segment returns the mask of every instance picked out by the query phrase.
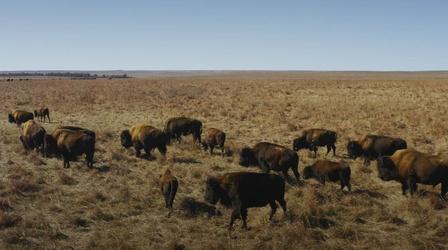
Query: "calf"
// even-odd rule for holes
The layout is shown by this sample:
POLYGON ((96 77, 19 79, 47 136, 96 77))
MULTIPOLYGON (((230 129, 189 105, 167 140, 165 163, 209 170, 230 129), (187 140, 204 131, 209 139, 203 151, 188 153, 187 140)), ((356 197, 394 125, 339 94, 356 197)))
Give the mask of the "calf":
POLYGON ((178 187, 178 181, 176 177, 172 175, 171 170, 167 169, 164 174, 160 176, 159 181, 159 186, 164 197, 165 201, 165 207, 169 209, 169 213, 168 215, 169 217, 173 209, 173 204, 178 187))
POLYGON ((212 155, 214 147, 219 147, 221 150, 221 155, 224 156, 225 150, 224 145, 226 137, 226 134, 222 131, 218 129, 214 128, 209 128, 205 130, 202 142, 201 143, 204 149, 205 150, 209 149, 210 155, 212 155))
POLYGON ((350 192, 351 188, 350 180, 351 170, 348 164, 344 161, 336 162, 325 160, 318 160, 313 164, 304 168, 303 175, 303 179, 308 179, 312 178, 316 179, 323 184, 327 181, 335 182, 340 180, 341 190, 346 186, 350 192))
POLYGON ((50 121, 50 117, 49 113, 50 113, 48 108, 39 108, 41 109, 34 110, 34 116, 40 119, 38 120, 41 121, 45 122, 46 118, 48 118, 49 123, 50 121))
POLYGON ((301 136, 297 138, 293 141, 293 150, 298 151, 302 149, 309 149, 310 151, 314 151, 315 157, 317 156, 318 147, 325 146, 327 147, 327 155, 333 149, 333 156, 335 156, 336 145, 337 136, 336 132, 330 130, 322 129, 308 129, 303 131, 301 136))

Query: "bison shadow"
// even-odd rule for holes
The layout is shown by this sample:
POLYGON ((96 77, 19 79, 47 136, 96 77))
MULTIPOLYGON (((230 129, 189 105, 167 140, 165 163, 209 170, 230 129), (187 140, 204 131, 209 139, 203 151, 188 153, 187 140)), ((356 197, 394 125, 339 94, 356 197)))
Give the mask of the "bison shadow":
POLYGON ((173 162, 178 163, 196 164, 198 164, 202 163, 193 158, 189 157, 173 157, 172 160, 173 162))
POLYGON ((204 202, 198 201, 191 197, 185 197, 180 204, 181 209, 185 214, 186 216, 191 217, 195 217, 203 215, 207 215, 208 217, 217 216, 222 216, 221 212, 217 210, 215 206, 210 205, 204 202))
POLYGON ((384 199, 388 197, 385 194, 378 192, 365 189, 356 189, 351 192, 351 193, 356 195, 357 194, 362 195, 366 195, 373 198, 384 199))

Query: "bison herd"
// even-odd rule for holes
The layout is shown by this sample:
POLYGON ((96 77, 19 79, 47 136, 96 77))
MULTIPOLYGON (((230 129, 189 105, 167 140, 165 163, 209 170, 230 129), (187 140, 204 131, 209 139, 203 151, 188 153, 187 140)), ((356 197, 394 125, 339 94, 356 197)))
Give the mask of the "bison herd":
MULTIPOLYGON (((285 181, 292 185, 304 183, 299 172, 299 157, 297 151, 307 148, 317 156, 318 147, 327 147, 327 155, 332 151, 336 155, 337 132, 324 129, 309 129, 303 131, 301 136, 293 140, 292 149, 268 142, 260 142, 251 147, 244 147, 239 152, 239 165, 244 167, 255 166, 260 168, 261 173, 245 172, 235 172, 208 178, 205 184, 205 201, 214 204, 218 202, 233 209, 228 227, 231 228, 235 220, 239 218, 243 220, 243 227, 246 227, 247 209, 253 207, 262 207, 267 205, 271 207, 270 220, 274 216, 279 203, 285 214, 287 210, 285 198, 285 181), (295 181, 288 175, 289 169, 294 173, 295 181), (283 175, 270 174, 271 170, 283 175)), ((366 167, 372 160, 376 160, 379 179, 386 181, 394 180, 401 183, 403 195, 409 190, 411 196, 417 191, 417 183, 434 186, 441 184, 440 198, 445 200, 448 187, 448 162, 443 161, 436 156, 429 155, 412 149, 407 149, 407 143, 404 139, 375 135, 367 135, 362 138, 348 142, 346 158, 362 158, 366 167)), ((20 140, 25 150, 36 150, 46 157, 62 157, 64 168, 70 167, 70 161, 81 155, 85 155, 88 168, 93 168, 96 137, 95 132, 87 129, 71 126, 61 126, 49 133, 32 118, 37 117, 42 121, 50 121, 49 108, 41 108, 32 112, 18 111, 8 114, 8 121, 20 127, 20 140)), ((223 157, 225 156, 225 146, 226 134, 217 128, 207 128, 204 132, 202 121, 184 117, 176 117, 168 120, 163 130, 144 124, 139 124, 120 132, 120 144, 125 148, 133 147, 138 158, 143 149, 147 156, 156 148, 165 159, 168 146, 174 141, 181 142, 182 136, 192 135, 194 143, 200 145, 212 155, 214 148, 219 148, 223 157)), ((304 180, 313 178, 322 183, 329 182, 339 182, 341 189, 347 188, 351 192, 350 176, 351 168, 345 159, 338 162, 326 160, 318 160, 311 165, 304 167, 302 174, 304 180)), ((165 200, 165 205, 171 215, 174 200, 179 184, 177 179, 169 169, 159 179, 160 188, 165 200)))

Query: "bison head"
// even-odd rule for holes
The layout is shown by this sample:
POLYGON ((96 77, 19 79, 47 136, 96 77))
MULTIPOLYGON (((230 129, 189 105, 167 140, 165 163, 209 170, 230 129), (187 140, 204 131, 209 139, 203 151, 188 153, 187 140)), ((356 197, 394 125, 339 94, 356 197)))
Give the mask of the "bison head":
POLYGON ((121 143, 121 144, 124 148, 128 148, 132 146, 132 141, 131 136, 129 130, 123 130, 120 135, 121 143))
POLYGON ((354 141, 349 141, 349 143, 347 145, 347 153, 349 157, 355 159, 363 154, 363 150, 361 146, 358 142, 354 141))
POLYGON ((44 156, 48 157, 49 156, 57 153, 57 143, 56 141, 51 135, 45 134, 43 140, 43 147, 42 151, 44 155, 44 156))
POLYGON ((13 116, 10 112, 8 115, 8 122, 10 123, 14 123, 15 121, 13 116))
POLYGON ((247 167, 253 165, 257 165, 257 160, 252 149, 248 147, 246 147, 242 149, 240 153, 240 157, 239 164, 242 166, 247 167))
POLYGON ((315 176, 314 177, 314 172, 311 166, 306 166, 304 169, 303 174, 303 178, 306 179, 314 178, 315 176))
POLYGON ((377 159, 378 177, 384 181, 388 181, 393 180, 397 173, 397 169, 393 161, 387 156, 382 156, 384 157, 380 157, 377 159))
POLYGON ((205 195, 204 199, 208 202, 212 204, 215 204, 220 200, 222 192, 222 188, 220 187, 218 179, 214 177, 209 177, 208 179, 207 177, 206 186, 205 195))
POLYGON ((293 143, 293 150, 296 151, 301 150, 299 149, 309 148, 310 146, 310 145, 307 141, 305 136, 302 136, 294 140, 293 143))

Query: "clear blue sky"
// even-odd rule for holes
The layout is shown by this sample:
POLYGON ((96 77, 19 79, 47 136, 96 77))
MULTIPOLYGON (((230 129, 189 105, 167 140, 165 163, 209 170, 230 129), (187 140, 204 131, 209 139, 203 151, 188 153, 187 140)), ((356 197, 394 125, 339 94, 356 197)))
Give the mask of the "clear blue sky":
POLYGON ((261 1, 212 1, 166 0, 162 1, 38 0, 6 0, 0 2, 0 70, 110 70, 114 69, 137 70, 245 69, 274 70, 448 70, 448 1, 381 0, 261 1))

